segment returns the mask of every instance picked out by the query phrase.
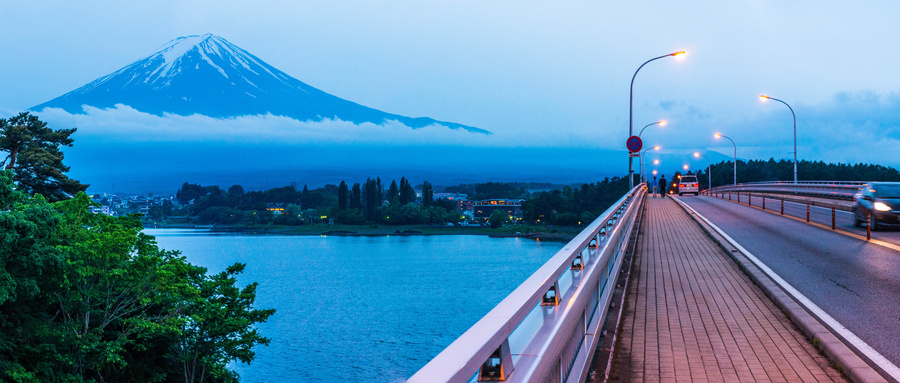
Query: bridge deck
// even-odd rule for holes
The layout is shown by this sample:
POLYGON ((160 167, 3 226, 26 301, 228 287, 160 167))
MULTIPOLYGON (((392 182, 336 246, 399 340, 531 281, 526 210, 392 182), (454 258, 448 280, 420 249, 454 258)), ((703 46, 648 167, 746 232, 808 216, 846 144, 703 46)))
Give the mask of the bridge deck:
POLYGON ((813 347, 774 304, 699 227, 671 198, 648 198, 641 232, 635 252, 635 263, 627 298, 618 349, 611 380, 625 382, 664 381, 748 381, 797 381, 810 382, 845 381, 813 347))

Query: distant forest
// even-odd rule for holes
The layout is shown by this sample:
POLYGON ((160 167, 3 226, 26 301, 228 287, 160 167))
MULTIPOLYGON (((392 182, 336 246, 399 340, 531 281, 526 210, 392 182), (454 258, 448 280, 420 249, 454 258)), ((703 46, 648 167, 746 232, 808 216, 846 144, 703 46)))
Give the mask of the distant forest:
MULTIPOLYGON (((820 161, 804 161, 798 161, 798 180, 803 181, 900 181, 900 171, 894 168, 879 165, 863 164, 841 164, 827 163, 820 161)), ((764 160, 737 161, 737 183, 768 181, 793 181, 793 161, 768 159, 764 160)), ((733 161, 725 161, 711 165, 712 187, 733 184, 733 161)), ((706 189, 708 185, 707 169, 704 167, 696 172, 701 188, 706 189)), ((666 175, 667 179, 671 179, 672 175, 666 175)), ((690 170, 687 174, 696 174, 690 170)), ((653 175, 649 175, 651 180, 653 175)))
MULTIPOLYGON (((301 225, 332 220, 336 223, 356 225, 373 224, 401 225, 454 223, 464 219, 453 201, 433 198, 435 189, 448 193, 466 194, 470 200, 501 198, 507 199, 520 198, 525 200, 522 206, 524 220, 529 224, 575 226, 588 224, 628 191, 627 177, 606 178, 598 182, 571 186, 537 183, 496 182, 465 184, 438 188, 426 181, 415 187, 405 177, 384 186, 378 177, 350 185, 342 181, 340 185, 328 185, 315 189, 288 186, 259 191, 246 191, 238 184, 225 189, 219 187, 184 183, 176 195, 183 207, 177 210, 172 206, 154 206, 148 216, 158 222, 169 216, 181 216, 189 222, 204 224, 247 225, 269 224, 282 225, 301 225), (267 209, 273 206, 284 209, 276 213, 267 209), (529 192, 536 189, 544 191, 529 192)), ((879 165, 859 164, 827 164, 823 162, 800 161, 798 165, 799 180, 896 181, 900 181, 900 172, 896 169, 879 165)), ((793 180, 793 165, 792 161, 761 160, 737 161, 738 182, 793 180)), ((732 161, 712 164, 712 186, 732 184, 732 161)), ((686 174, 697 174, 702 189, 708 188, 706 168, 686 174)), ((682 173, 666 174, 668 180, 682 173)))

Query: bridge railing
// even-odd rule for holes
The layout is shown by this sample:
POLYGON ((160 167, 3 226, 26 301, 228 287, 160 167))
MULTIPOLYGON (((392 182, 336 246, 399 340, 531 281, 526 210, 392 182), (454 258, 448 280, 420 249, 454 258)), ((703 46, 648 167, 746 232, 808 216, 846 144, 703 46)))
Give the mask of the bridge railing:
POLYGON ((857 193, 866 182, 858 181, 802 181, 795 183, 788 181, 775 181, 773 182, 759 182, 743 183, 735 185, 726 185, 713 188, 708 190, 707 193, 726 192, 748 192, 771 193, 800 195, 849 200, 857 193))
POLYGON ((642 206, 646 188, 641 183, 620 199, 582 231, 486 315, 410 378, 408 382, 468 382, 472 381, 543 382, 582 382, 586 379, 612 299, 615 283, 631 233, 636 229, 634 223, 642 206))

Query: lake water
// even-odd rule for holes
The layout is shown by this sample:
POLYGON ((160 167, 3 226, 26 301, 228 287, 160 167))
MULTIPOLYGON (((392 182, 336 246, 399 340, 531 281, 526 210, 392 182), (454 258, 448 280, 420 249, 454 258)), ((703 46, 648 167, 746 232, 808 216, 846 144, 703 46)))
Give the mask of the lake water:
POLYGON ((491 238, 483 236, 398 236, 374 237, 218 235, 206 231, 159 229, 146 229, 145 233, 155 235, 161 248, 181 251, 191 263, 206 267, 213 274, 236 262, 246 263, 247 267, 239 279, 240 286, 259 281, 256 308, 275 308, 278 312, 259 328, 263 335, 273 339, 269 347, 255 347, 257 356, 253 364, 234 364, 244 383, 267 382, 395 382, 404 381, 477 321, 562 247, 561 243, 545 242, 516 238, 491 238))

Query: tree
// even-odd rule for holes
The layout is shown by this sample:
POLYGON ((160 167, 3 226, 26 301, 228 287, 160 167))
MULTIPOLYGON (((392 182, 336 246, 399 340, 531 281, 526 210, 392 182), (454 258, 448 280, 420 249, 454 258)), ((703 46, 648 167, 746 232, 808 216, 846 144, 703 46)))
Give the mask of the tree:
POLYGON ((338 191, 338 208, 342 211, 347 209, 348 202, 348 198, 349 191, 347 185, 345 181, 341 181, 338 191))
POLYGON ((240 185, 232 185, 232 186, 228 188, 227 193, 236 196, 242 196, 245 192, 244 188, 240 185))
POLYGON ((359 183, 354 183, 351 192, 350 209, 362 209, 362 201, 361 188, 359 183))
POLYGON ((498 228, 510 222, 510 220, 507 212, 501 209, 497 209, 492 212, 489 218, 491 228, 498 228))
POLYGON ((269 341, 252 328, 272 315, 272 310, 258 310, 251 307, 255 298, 256 284, 238 288, 234 276, 243 269, 244 264, 235 264, 222 273, 208 277, 205 269, 190 264, 176 252, 159 249, 153 237, 143 234, 140 219, 135 215, 117 218, 89 212, 88 207, 96 205, 81 191, 71 199, 48 204, 40 194, 29 197, 14 188, 12 171, 1 171, 0 176, 0 299, 0 380, 27 382, 139 381, 144 382, 177 381, 236 381, 236 376, 226 368, 230 361, 250 362, 253 358, 252 347, 269 341))
POLYGON ((86 190, 87 186, 65 175, 70 168, 62 164, 64 156, 59 146, 72 147, 73 138, 69 138, 77 129, 67 129, 53 130, 35 116, 26 111, 9 119, 0 119, 0 150, 8 154, 0 164, 4 169, 14 171, 14 179, 18 189, 28 194, 40 194, 51 201, 62 200, 78 192, 86 190))
POLYGON ((416 198, 416 194, 414 189, 408 180, 402 177, 399 189, 399 201, 401 206, 410 203, 415 202, 416 198))
POLYGON ((430 182, 424 180, 422 188, 422 205, 427 207, 431 205, 433 201, 433 187, 430 182))
POLYGON ((378 186, 376 181, 368 178, 365 184, 366 208, 366 220, 371 222, 375 220, 376 210, 381 204, 381 194, 379 193, 378 186))
POLYGON ((386 198, 389 202, 391 206, 397 206, 399 203, 399 188, 396 181, 392 181, 389 187, 388 192, 386 198))

